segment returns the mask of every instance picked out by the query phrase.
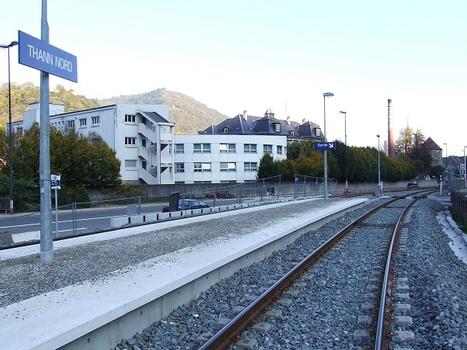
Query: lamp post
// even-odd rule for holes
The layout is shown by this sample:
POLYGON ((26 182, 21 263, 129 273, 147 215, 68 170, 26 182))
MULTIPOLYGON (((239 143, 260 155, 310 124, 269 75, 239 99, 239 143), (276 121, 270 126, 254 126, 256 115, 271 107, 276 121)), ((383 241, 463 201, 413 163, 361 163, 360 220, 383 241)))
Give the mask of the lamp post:
POLYGON ((6 48, 8 51, 8 101, 9 113, 8 136, 8 153, 9 175, 9 179, 8 183, 9 189, 9 207, 10 213, 13 213, 13 177, 12 144, 12 130, 11 126, 12 122, 11 97, 11 88, 10 65, 10 48, 16 45, 18 45, 18 41, 12 41, 9 45, 0 45, 0 48, 6 48))
POLYGON ((381 186, 381 177, 380 160, 380 136, 381 135, 377 134, 378 142, 378 153, 377 157, 378 169, 378 187, 379 195, 383 194, 382 193, 381 186))
POLYGON ((446 154, 445 167, 446 179, 448 176, 448 156, 447 143, 443 143, 444 146, 445 144, 446 150, 446 154))
MULTIPOLYGON (((328 199, 328 175, 327 154, 327 150, 324 150, 324 199, 328 199)), ((326 97, 332 97, 335 95, 331 92, 325 92, 324 94, 323 92, 324 108, 324 136, 325 142, 327 141, 326 130, 326 97)))
POLYGON ((346 121, 346 116, 347 112, 345 111, 340 111, 339 113, 344 115, 344 123, 345 131, 344 129, 345 137, 345 141, 344 160, 344 167, 345 185, 345 190, 347 193, 348 187, 347 168, 347 140, 346 121))

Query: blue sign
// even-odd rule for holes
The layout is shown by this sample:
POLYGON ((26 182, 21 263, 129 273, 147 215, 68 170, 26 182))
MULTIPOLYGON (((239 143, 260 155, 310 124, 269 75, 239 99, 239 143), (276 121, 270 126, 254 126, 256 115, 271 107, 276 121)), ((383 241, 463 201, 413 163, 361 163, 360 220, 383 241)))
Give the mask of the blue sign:
POLYGON ((334 151, 336 148, 336 142, 316 142, 318 143, 314 143, 314 146, 315 150, 320 151, 334 151))
POLYGON ((77 57, 60 49, 19 30, 18 32, 19 54, 19 63, 56 76, 75 82, 77 82, 77 57))

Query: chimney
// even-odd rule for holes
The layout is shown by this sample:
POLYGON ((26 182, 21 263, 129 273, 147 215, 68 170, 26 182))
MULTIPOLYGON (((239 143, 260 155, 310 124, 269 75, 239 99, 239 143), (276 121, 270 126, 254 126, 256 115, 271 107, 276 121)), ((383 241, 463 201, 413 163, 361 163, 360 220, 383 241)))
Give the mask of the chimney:
POLYGON ((289 116, 287 116, 286 119, 286 124, 290 125, 290 121, 291 117, 289 116))
POLYGON ((391 106, 392 100, 390 99, 387 100, 388 104, 388 142, 387 140, 388 146, 388 150, 387 154, 389 158, 393 158, 394 156, 394 146, 393 131, 391 127, 391 121, 390 123, 391 115, 391 106))

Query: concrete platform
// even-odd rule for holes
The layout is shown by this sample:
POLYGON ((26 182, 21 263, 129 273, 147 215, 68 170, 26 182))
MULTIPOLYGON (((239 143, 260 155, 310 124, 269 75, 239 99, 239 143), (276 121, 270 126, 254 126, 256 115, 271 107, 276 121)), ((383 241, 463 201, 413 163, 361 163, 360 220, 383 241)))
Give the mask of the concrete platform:
MULTIPOLYGON (((77 264, 90 257, 79 254, 86 248, 106 254, 108 246, 117 244, 128 245, 129 239, 136 241, 140 238, 152 239, 166 230, 194 231, 199 230, 227 228, 223 235, 205 241, 196 245, 190 245, 113 271, 97 277, 78 281, 62 287, 9 304, 0 308, 0 336, 4 349, 53 349, 61 347, 72 349, 110 349, 123 338, 129 337, 150 324, 165 316, 178 306, 189 301, 221 279, 229 276, 239 269, 260 260, 286 245, 302 234, 321 225, 341 211, 357 206, 365 202, 367 198, 312 200, 259 207, 158 224, 152 228, 147 226, 116 231, 104 237, 92 236, 57 243, 58 258, 66 261, 63 268, 77 264), (259 222, 250 224, 254 227, 247 228, 249 222, 239 222, 245 226, 245 232, 239 233, 230 223, 240 221, 248 214, 250 220, 256 216, 271 220, 264 225, 259 222), (152 233, 149 238, 143 235, 148 232, 152 233)), ((27 247, 14 252, 1 252, 0 260, 9 270, 21 272, 24 264, 30 264, 39 269, 32 261, 37 250, 27 247)), ((13 279, 9 293, 16 293, 13 279)), ((116 257, 109 256, 109 262, 116 257)), ((118 254, 122 254, 123 250, 118 250, 118 254)))

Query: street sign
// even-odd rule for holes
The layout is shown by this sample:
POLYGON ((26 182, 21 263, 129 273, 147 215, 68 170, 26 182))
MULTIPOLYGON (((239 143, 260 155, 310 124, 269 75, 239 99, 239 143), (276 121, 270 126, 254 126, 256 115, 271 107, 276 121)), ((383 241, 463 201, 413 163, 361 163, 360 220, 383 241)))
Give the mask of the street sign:
POLYGON ((314 143, 314 146, 315 150, 319 151, 323 151, 327 150, 328 151, 334 151, 336 148, 336 142, 316 142, 318 143, 314 143))
POLYGON ((44 72, 72 81, 77 83, 77 57, 30 35, 18 30, 19 63, 44 72))
POLYGON ((59 174, 51 174, 51 190, 60 190, 61 188, 61 175, 59 174))

